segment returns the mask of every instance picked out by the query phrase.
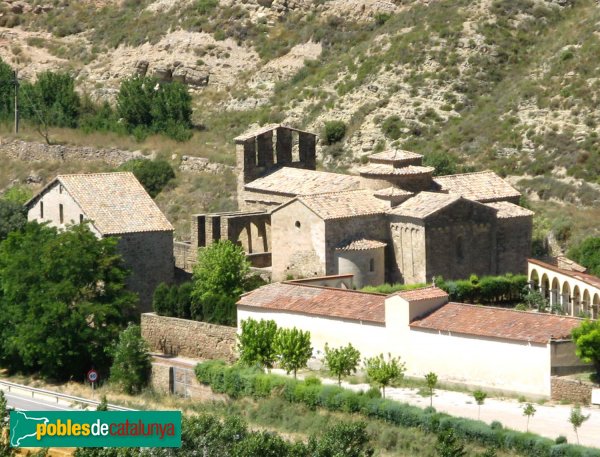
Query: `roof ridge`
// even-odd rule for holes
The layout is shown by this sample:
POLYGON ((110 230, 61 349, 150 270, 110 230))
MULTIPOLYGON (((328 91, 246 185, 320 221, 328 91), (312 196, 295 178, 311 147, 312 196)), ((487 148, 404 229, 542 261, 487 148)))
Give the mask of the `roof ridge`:
MULTIPOLYGON (((387 297, 389 295, 385 294, 376 292, 367 292, 358 290, 350 289, 345 289, 327 286, 323 286, 311 284, 295 283, 291 280, 282 281, 275 283, 271 283, 271 285, 283 284, 295 286, 306 287, 318 289, 330 290, 342 292, 346 292, 366 295, 387 297)), ((315 277, 316 280, 319 277, 315 277)), ((303 278, 306 279, 311 279, 309 278, 303 278)))
POLYGON ((548 313, 533 312, 524 310, 517 310, 513 308, 505 308, 497 306, 484 305, 480 304, 465 303, 457 302, 449 302, 446 304, 458 305, 468 307, 472 307, 480 309, 487 309, 504 311, 508 312, 525 314, 533 316, 546 317, 568 318, 580 321, 584 321, 584 318, 580 318, 575 316, 563 315, 548 313))
POLYGON ((493 173, 497 175, 493 170, 483 170, 479 171, 462 173, 457 173, 449 175, 442 175, 434 177, 434 179, 459 176, 470 175, 488 173, 493 173))
POLYGON ((58 179, 62 177, 79 176, 85 176, 106 175, 128 174, 133 174, 133 172, 129 171, 115 171, 113 172, 97 172, 83 173, 61 174, 57 175, 54 179, 58 179))

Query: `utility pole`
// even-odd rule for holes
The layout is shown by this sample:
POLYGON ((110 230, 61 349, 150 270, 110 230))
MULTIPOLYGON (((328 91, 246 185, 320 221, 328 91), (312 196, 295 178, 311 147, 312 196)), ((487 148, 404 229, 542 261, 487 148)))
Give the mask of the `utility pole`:
POLYGON ((14 73, 14 92, 15 90, 14 99, 14 133, 17 134, 19 133, 19 108, 18 101, 19 83, 17 75, 17 70, 15 70, 14 73))

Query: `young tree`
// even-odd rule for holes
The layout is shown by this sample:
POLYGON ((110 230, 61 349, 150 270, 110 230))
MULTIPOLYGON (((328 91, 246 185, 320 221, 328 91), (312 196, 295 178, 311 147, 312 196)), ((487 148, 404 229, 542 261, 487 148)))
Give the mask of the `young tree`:
POLYGON ((536 412, 536 410, 532 403, 527 403, 523 408, 523 413, 527 418, 526 430, 528 433, 528 429, 530 418, 534 416, 536 412))
POLYGON ((425 380, 430 393, 430 407, 432 407, 433 396, 434 394, 434 390, 437 385, 438 381, 438 377, 434 372, 430 372, 425 375, 425 380))
POLYGON ((578 405, 571 409, 569 421, 572 425, 577 437, 577 443, 579 444, 578 430, 582 425, 586 421, 590 418, 590 415, 584 415, 581 411, 581 407, 578 405))
POLYGON ((19 185, 13 185, 7 190, 2 194, 2 200, 4 200, 15 203, 20 205, 24 205, 27 201, 31 199, 33 195, 33 193, 30 188, 25 186, 19 185))
POLYGON ((487 393, 483 391, 479 390, 475 390, 472 394, 478 406, 478 421, 480 418, 480 411, 481 407, 484 403, 486 398, 487 398, 487 393))
POLYGON ((374 449, 370 446, 368 433, 364 422, 346 423, 342 422, 334 425, 326 430, 320 439, 313 436, 309 439, 307 452, 302 454, 311 456, 352 457, 371 457, 374 453, 374 449))
POLYGON ((291 329, 286 329, 282 328, 278 330, 273 345, 281 366, 288 373, 293 372, 295 379, 297 375, 297 370, 306 367, 308 361, 312 355, 312 348, 310 338, 310 332, 305 332, 294 327, 291 329))
POLYGON ((175 173, 173 167, 165 160, 132 159, 121 165, 118 169, 121 171, 129 171, 133 173, 151 197, 154 198, 175 178, 175 173))
POLYGON ((151 370, 151 362, 148 345, 142 337, 140 326, 130 324, 119 336, 119 340, 116 346, 114 354, 114 360, 111 367, 110 376, 111 381, 119 385, 122 390, 129 394, 139 393, 148 383, 151 370))
POLYGON ((98 239, 91 231, 86 223, 72 226, 63 231, 33 222, 27 224, 21 232, 13 232, 0 245, 0 349, 0 363, 14 371, 38 372, 45 377, 57 379, 82 378, 92 365, 102 371, 108 369, 110 358, 105 349, 111 347, 135 307, 137 296, 125 290, 126 271, 117 249, 117 240, 113 238, 98 239))
POLYGON ((102 395, 101 400, 99 404, 96 409, 96 411, 108 411, 108 403, 106 395, 102 395))
POLYGON ((401 362, 399 358, 395 358, 388 354, 388 360, 386 361, 383 354, 365 360, 365 368, 370 382, 382 390, 383 399, 385 396, 385 388, 390 385, 393 381, 398 381, 402 379, 405 371, 405 364, 401 362))
POLYGON ((274 347, 274 343, 277 333, 277 326, 274 320, 263 320, 257 321, 251 318, 241 322, 241 332, 238 336, 238 347, 240 358, 240 362, 248 366, 257 365, 270 370, 273 366, 276 360, 276 353, 274 347))
POLYGON ((448 429, 450 430, 443 431, 438 434, 436 449, 437 455, 440 457, 463 457, 467 455, 464 449, 464 444, 457 438, 452 429, 448 429))
POLYGON ((350 344, 344 347, 336 348, 330 348, 326 343, 325 348, 325 362, 329 369, 338 379, 338 385, 341 385, 341 377, 349 375, 356 372, 360 359, 360 352, 350 344))
POLYGON ((592 363, 596 372, 597 379, 600 380, 600 320, 585 320, 577 327, 572 330, 572 334, 573 340, 576 346, 576 354, 583 362, 592 363))

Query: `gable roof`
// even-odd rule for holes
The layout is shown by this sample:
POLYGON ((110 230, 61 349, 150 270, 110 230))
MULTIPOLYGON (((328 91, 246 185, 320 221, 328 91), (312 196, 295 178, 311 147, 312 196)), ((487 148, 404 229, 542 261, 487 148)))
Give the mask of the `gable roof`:
POLYGON ((437 287, 433 286, 428 286, 415 289, 405 290, 397 292, 393 295, 397 295, 404 299, 404 300, 412 302, 416 301, 432 299, 441 298, 448 298, 448 293, 441 289, 437 287))
POLYGON ((313 315, 363 321, 367 321, 381 324, 385 322, 385 295, 361 292, 351 290, 322 287, 295 283, 284 282, 266 285, 243 295, 237 303, 239 305, 286 312, 303 313, 313 315))
POLYGON ((339 219, 349 217, 364 216, 380 214, 385 214, 389 207, 387 203, 373 196, 371 190, 357 190, 351 191, 301 196, 296 199, 302 203, 314 212, 316 215, 325 220, 339 219))
POLYGON ((483 202, 489 202, 503 199, 520 197, 521 193, 515 189, 507 182, 492 171, 485 171, 481 172, 469 173, 435 177, 434 180, 441 188, 443 192, 460 195, 471 200, 483 202))
POLYGON ((422 318, 417 319, 410 324, 410 328, 425 329, 495 338, 499 338, 545 344, 551 339, 570 339, 572 329, 580 325, 582 319, 564 316, 542 313, 536 313, 500 308, 451 302, 439 308, 422 318))
POLYGON ((286 196, 307 195, 322 193, 343 191, 358 188, 360 179, 355 176, 289 167, 283 167, 265 176, 250 182, 245 185, 245 190, 267 192, 274 193, 286 196))
POLYGON ((539 260, 529 258, 528 262, 559 273, 564 275, 581 281, 598 289, 600 289, 600 278, 596 276, 583 272, 568 270, 559 267, 539 260))
POLYGON ((404 167, 397 168, 390 164, 371 163, 359 168, 358 171, 361 175, 381 175, 385 176, 390 175, 401 176, 427 174, 431 174, 435 169, 431 167, 416 165, 408 165, 404 167))
POLYGON ((452 204, 461 199, 461 197, 456 195, 442 193, 428 192, 421 192, 402 203, 398 206, 388 211, 388 214, 411 217, 421 219, 425 218, 452 204))
POLYGON ((505 219, 523 217, 532 217, 534 214, 534 212, 527 209, 518 205, 509 202, 503 201, 498 201, 500 202, 486 203, 486 206, 490 207, 497 210, 496 217, 500 219, 505 219))
POLYGON ((65 189, 80 207, 84 214, 102 235, 112 235, 141 232, 173 231, 173 227, 134 175, 130 172, 116 172, 114 173, 102 173, 59 175, 26 204, 27 207, 41 198, 46 191, 58 183, 62 184, 65 189))

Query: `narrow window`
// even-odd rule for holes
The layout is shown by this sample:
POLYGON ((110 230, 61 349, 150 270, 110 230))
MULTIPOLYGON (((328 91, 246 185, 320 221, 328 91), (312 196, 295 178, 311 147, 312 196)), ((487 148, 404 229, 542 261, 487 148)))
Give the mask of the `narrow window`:
POLYGON ((65 223, 64 222, 64 214, 63 205, 61 204, 59 204, 59 219, 61 224, 65 223))
POLYGON ((459 236, 456 241, 456 254, 457 260, 462 261, 464 258, 463 245, 463 241, 462 237, 459 236))
POLYGON ((62 194, 63 192, 63 188, 62 184, 59 184, 59 193, 62 194))
POLYGON ((370 272, 374 272, 375 268, 374 258, 371 258, 369 262, 369 270, 370 272))
POLYGON ((44 205, 43 201, 40 201, 40 218, 43 219, 44 217, 44 205))
POLYGON ((80 224, 83 223, 84 218, 83 214, 80 214, 79 218, 80 224))
POLYGON ((301 224, 300 221, 296 221, 295 223, 295 227, 297 228, 301 228, 301 224))

